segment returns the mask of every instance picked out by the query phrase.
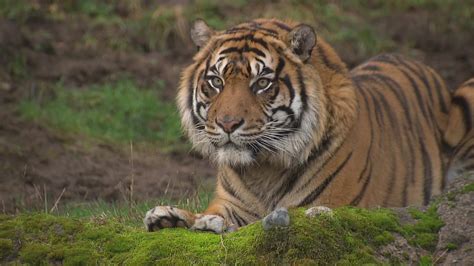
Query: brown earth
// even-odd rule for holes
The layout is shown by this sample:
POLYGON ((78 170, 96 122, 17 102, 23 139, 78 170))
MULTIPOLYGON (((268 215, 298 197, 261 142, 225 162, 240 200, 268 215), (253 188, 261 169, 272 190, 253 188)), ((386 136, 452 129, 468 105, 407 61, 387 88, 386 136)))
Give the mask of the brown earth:
MULTIPOLYGON (((194 193, 200 179, 211 179, 215 171, 208 163, 192 154, 166 154, 162 152, 138 147, 134 151, 132 168, 131 155, 128 147, 117 147, 110 144, 92 143, 76 136, 67 136, 50 130, 41 125, 23 120, 15 109, 18 102, 25 97, 35 96, 42 88, 60 80, 79 89, 89 84, 112 81, 124 75, 130 75, 143 85, 151 84, 158 80, 164 80, 167 86, 163 96, 166 100, 173 101, 180 68, 190 61, 190 56, 194 51, 185 39, 176 37, 167 52, 127 50, 115 50, 103 44, 115 34, 132 47, 145 47, 145 41, 135 34, 114 26, 108 27, 91 25, 83 19, 75 17, 59 22, 35 17, 21 24, 0 18, 0 202, 6 211, 32 206, 45 194, 53 201, 65 189, 61 202, 103 199, 110 201, 121 200, 129 195, 132 176, 134 177, 133 192, 135 199, 150 199, 163 196, 180 197, 194 193), (6 66, 19 54, 24 55, 28 77, 15 77, 6 66), (87 35, 94 36, 98 42, 88 43, 87 35)), ((436 68, 446 80, 451 89, 474 74, 474 50, 472 46, 474 35, 454 28, 441 36, 432 30, 430 20, 435 14, 419 11, 400 13, 374 21, 379 29, 401 45, 408 42, 415 44, 409 54, 436 68)), ((355 53, 351 47, 335 46, 350 67, 366 60, 355 53)))
MULTIPOLYGON (((26 81, 16 79, 10 75, 5 67, 0 67, 0 202, 4 211, 12 211, 18 209, 44 206, 44 194, 50 203, 59 197, 65 188, 60 202, 87 201, 101 199, 108 201, 128 200, 132 189, 134 200, 143 200, 161 197, 182 198, 193 195, 202 180, 214 177, 214 168, 206 161, 192 153, 176 154, 160 152, 159 147, 154 150, 143 147, 134 147, 133 152, 133 167, 130 148, 83 139, 79 136, 62 134, 48 129, 42 125, 22 119, 16 109, 17 103, 25 97, 36 97, 44 88, 61 79, 68 85, 80 88, 90 84, 110 81, 118 78, 122 75, 131 75, 142 85, 151 84, 157 80, 163 80, 170 85, 163 93, 163 97, 170 102, 174 100, 177 76, 184 60, 175 56, 152 53, 143 54, 111 51, 102 47, 85 47, 81 41, 85 31, 92 30, 80 21, 72 21, 65 23, 54 23, 47 21, 34 21, 21 25, 3 19, 0 23, 0 65, 6 66, 13 56, 20 52, 26 56, 29 77, 26 81), (39 50, 34 47, 42 45, 49 48, 39 50)), ((95 35, 100 37, 107 33, 98 29, 95 35)))

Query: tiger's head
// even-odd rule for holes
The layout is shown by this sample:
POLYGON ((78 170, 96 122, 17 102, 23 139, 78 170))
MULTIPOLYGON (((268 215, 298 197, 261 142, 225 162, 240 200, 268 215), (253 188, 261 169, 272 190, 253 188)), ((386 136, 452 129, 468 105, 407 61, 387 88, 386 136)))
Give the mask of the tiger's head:
POLYGON ((184 70, 181 78, 178 96, 178 101, 183 127, 196 149, 221 164, 237 166, 249 165, 261 159, 273 162, 281 162, 287 165, 304 162, 310 151, 309 147, 321 139, 324 132, 323 128, 327 119, 326 100, 319 74, 313 65, 311 56, 316 44, 317 37, 313 28, 304 24, 286 24, 277 20, 257 20, 239 25, 226 31, 214 31, 203 20, 197 20, 190 31, 192 39, 199 49, 193 59, 193 63, 184 70))

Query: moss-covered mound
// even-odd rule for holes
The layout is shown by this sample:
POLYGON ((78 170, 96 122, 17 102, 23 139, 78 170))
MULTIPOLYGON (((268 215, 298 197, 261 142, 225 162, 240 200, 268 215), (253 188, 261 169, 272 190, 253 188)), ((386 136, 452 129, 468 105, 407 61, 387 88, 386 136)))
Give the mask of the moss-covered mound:
POLYGON ((330 264, 339 263, 345 264, 362 263, 395 262, 390 258, 381 260, 379 249, 394 241, 394 236, 402 236, 414 244, 423 246, 428 249, 436 243, 436 233, 442 224, 437 217, 435 206, 425 212, 413 211, 414 219, 420 219, 418 223, 410 225, 402 225, 395 213, 387 209, 378 209, 370 210, 347 207, 335 209, 334 216, 325 215, 314 218, 305 217, 303 208, 290 211, 292 222, 289 228, 264 231, 260 222, 245 227, 236 232, 222 235, 205 232, 197 232, 181 229, 167 229, 151 233, 146 232, 143 228, 124 225, 112 219, 84 219, 80 220, 44 214, 35 214, 12 216, 0 216, 0 263, 18 262, 36 265, 57 263, 70 264, 111 264, 121 263, 130 265, 153 264, 231 264, 304 263, 330 264))

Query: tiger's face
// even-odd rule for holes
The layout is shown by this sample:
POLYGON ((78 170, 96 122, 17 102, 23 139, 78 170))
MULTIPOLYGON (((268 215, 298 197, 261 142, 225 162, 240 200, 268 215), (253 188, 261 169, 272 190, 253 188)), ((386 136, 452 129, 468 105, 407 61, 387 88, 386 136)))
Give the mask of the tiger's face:
POLYGON ((235 30, 217 33, 212 31, 203 21, 197 21, 194 27, 193 39, 201 49, 195 57, 195 62, 186 69, 182 78, 178 100, 184 127, 195 147, 221 164, 238 165, 247 165, 255 161, 260 157, 278 161, 290 161, 298 158, 312 137, 312 132, 317 124, 317 114, 318 105, 316 89, 319 83, 319 77, 314 75, 314 71, 308 71, 304 61, 308 59, 315 41, 314 31, 308 26, 296 33, 288 32, 282 38, 279 32, 270 28, 254 24, 248 28, 240 26, 235 30), (292 34, 300 34, 298 52, 284 41, 292 34))

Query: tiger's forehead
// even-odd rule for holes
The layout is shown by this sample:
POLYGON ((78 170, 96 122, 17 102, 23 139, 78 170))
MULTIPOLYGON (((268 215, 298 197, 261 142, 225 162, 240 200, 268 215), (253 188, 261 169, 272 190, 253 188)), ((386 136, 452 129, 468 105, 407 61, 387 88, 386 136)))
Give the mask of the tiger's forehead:
POLYGON ((215 50, 209 64, 209 70, 217 74, 242 74, 245 76, 255 76, 261 73, 263 69, 273 69, 276 67, 275 52, 263 39, 254 38, 253 35, 245 34, 240 34, 223 40, 221 45, 215 50))
POLYGON ((246 76, 254 76, 267 73, 279 67, 280 58, 283 56, 283 52, 287 47, 285 40, 290 30, 290 26, 275 20, 257 20, 250 22, 241 24, 225 31, 219 32, 215 38, 214 47, 207 64, 207 70, 213 72, 218 75, 221 74, 236 74, 240 73, 246 76))

